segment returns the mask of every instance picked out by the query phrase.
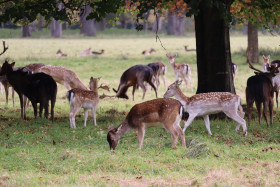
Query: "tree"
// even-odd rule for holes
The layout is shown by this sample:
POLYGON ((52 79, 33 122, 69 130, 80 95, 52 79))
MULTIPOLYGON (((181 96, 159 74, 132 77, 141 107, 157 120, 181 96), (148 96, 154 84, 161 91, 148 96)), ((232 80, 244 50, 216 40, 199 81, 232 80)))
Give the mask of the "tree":
POLYGON ((94 21, 95 20, 87 20, 87 16, 91 13, 92 10, 90 6, 88 4, 86 5, 85 5, 81 11, 80 16, 80 22, 81 26, 80 29, 80 33, 85 35, 88 36, 96 36, 95 32, 94 21))
POLYGON ((258 39, 258 27, 254 24, 250 22, 248 24, 248 44, 246 52, 247 59, 247 63, 259 63, 259 56, 258 39))
POLYGON ((52 17, 52 21, 50 26, 51 32, 51 37, 60 38, 62 37, 62 23, 61 23, 53 18, 52 17))

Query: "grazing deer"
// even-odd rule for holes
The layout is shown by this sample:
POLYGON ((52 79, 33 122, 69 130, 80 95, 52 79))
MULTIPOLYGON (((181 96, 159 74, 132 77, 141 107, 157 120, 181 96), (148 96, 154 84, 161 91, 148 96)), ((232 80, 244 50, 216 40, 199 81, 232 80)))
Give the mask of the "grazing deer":
POLYGON ((69 69, 59 66, 49 65, 47 65, 42 67, 37 71, 45 73, 51 76, 56 82, 61 84, 65 86, 68 90, 70 90, 74 88, 80 88, 85 90, 89 90, 80 80, 75 72, 69 69))
POLYGON ((133 92, 132 90, 133 99, 134 101, 134 93, 137 86, 140 86, 143 90, 143 95, 142 99, 144 99, 146 91, 146 86, 145 88, 144 82, 146 82, 150 85, 151 85, 155 92, 157 98, 157 92, 156 88, 152 82, 153 70, 149 67, 145 65, 136 65, 126 70, 122 75, 120 79, 120 83, 118 87, 118 90, 113 89, 116 93, 116 97, 128 99, 130 98, 125 94, 130 86, 133 86, 133 92))
POLYGON ((21 111, 21 115, 22 119, 26 119, 25 108, 24 110, 25 105, 23 103, 23 94, 31 101, 34 111, 34 115, 37 119, 37 103, 41 103, 40 104, 39 116, 41 117, 43 108, 45 109, 45 117, 48 118, 48 112, 49 100, 51 100, 51 116, 52 122, 54 119, 54 109, 56 98, 57 90, 57 86, 55 82, 52 77, 44 73, 38 73, 32 74, 30 70, 25 72, 23 68, 16 71, 13 70, 13 66, 15 65, 15 62, 9 64, 7 60, 3 65, 1 70, 0 75, 6 75, 9 82, 13 87, 18 94, 20 99, 21 111))
POLYGON ((100 52, 92 51, 91 53, 94 55, 102 55, 105 51, 103 48, 100 52))
POLYGON ((183 106, 185 110, 189 113, 189 117, 186 123, 185 123, 183 131, 185 132, 186 128, 191 124, 195 117, 202 116, 209 134, 212 135, 210 128, 209 114, 214 114, 219 112, 223 112, 230 118, 238 123, 235 130, 237 133, 242 124, 244 135, 247 135, 246 121, 243 119, 244 113, 241 105, 241 101, 240 97, 234 94, 227 92, 215 92, 203 93, 197 94, 191 97, 186 97, 182 92, 179 86, 183 82, 178 80, 171 84, 168 89, 164 95, 164 98, 175 96, 176 100, 177 98, 183 106))
POLYGON ((164 126, 167 131, 172 135, 173 139, 172 148, 176 148, 177 143, 178 141, 178 137, 180 137, 183 147, 186 147, 185 140, 185 136, 180 126, 180 122, 182 118, 183 114, 183 108, 181 104, 177 100, 168 98, 159 98, 161 99, 156 99, 137 104, 133 106, 122 123, 115 128, 112 126, 109 127, 109 131, 107 135, 107 140, 109 144, 111 150, 115 150, 121 137, 125 134, 132 130, 138 130, 138 146, 141 150, 143 143, 146 128, 158 126, 164 126))
POLYGON ((90 55, 92 51, 91 48, 90 48, 83 50, 80 54, 80 56, 83 56, 90 55))
POLYGON ((149 63, 147 66, 151 67, 153 70, 154 72, 155 82, 156 80, 157 90, 160 84, 159 77, 161 76, 162 79, 164 84, 164 88, 166 88, 165 74, 167 73, 167 69, 166 65, 161 62, 155 62, 153 63, 149 63))
POLYGON ((187 64, 182 64, 176 65, 175 63, 175 59, 177 55, 177 54, 173 56, 169 56, 167 53, 166 56, 168 59, 169 63, 173 69, 174 71, 175 77, 176 75, 176 80, 179 80, 180 77, 184 82, 186 85, 186 91, 187 89, 187 81, 185 77, 186 75, 187 77, 191 87, 192 92, 193 92, 193 88, 191 80, 191 69, 189 65, 187 64))
POLYGON ((150 51, 146 50, 143 51, 142 54, 148 56, 152 54, 154 52, 155 52, 157 51, 153 48, 151 48, 150 51))
POLYGON ((67 54, 62 52, 61 49, 59 49, 56 54, 57 54, 58 57, 66 57, 67 55, 67 54))
POLYGON ((32 73, 38 73, 39 71, 38 70, 42 67, 46 65, 42 63, 32 63, 30 64, 26 66, 24 66, 32 71, 32 73))
MULTIPOLYGON (((251 63, 249 63, 249 67, 254 70, 257 71, 256 75, 249 77, 247 81, 246 94, 246 98, 248 113, 248 126, 250 126, 253 104, 256 103, 256 107, 258 112, 259 122, 259 126, 261 122, 261 110, 262 106, 261 106, 263 103, 263 114, 266 121, 267 125, 272 125, 273 121, 273 98, 275 89, 273 85, 273 77, 276 71, 276 67, 272 66, 271 68, 273 68, 268 72, 264 72, 255 68, 251 63), (270 123, 268 123, 267 116, 267 109, 269 109, 270 119, 270 123)), ((278 96, 278 93, 275 94, 278 96)))
POLYGON ((70 127, 72 128, 76 128, 75 121, 75 117, 78 111, 82 108, 84 109, 84 125, 86 128, 86 123, 88 115, 88 109, 91 109, 93 118, 94 120, 94 124, 96 127, 96 109, 99 101, 98 90, 98 82, 100 78, 97 79, 92 77, 91 76, 89 86, 90 84, 90 90, 86 90, 77 88, 72 89, 67 92, 67 98, 70 104, 70 113, 69 117, 70 121, 70 127))

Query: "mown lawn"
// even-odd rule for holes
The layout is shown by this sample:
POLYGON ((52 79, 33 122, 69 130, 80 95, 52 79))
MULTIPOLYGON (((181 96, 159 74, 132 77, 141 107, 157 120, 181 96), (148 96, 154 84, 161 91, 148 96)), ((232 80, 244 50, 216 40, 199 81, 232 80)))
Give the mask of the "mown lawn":
MULTIPOLYGON (((110 152, 106 138, 108 126, 112 124, 116 126, 122 121, 129 110, 134 104, 142 102, 142 90, 136 91, 135 101, 132 101, 131 89, 128 90, 129 100, 109 98, 100 101, 97 112, 97 126, 94 125, 90 114, 87 127, 83 127, 83 110, 76 117, 76 129, 69 129, 69 105, 65 97, 67 89, 58 84, 58 93, 55 111, 55 123, 45 119, 34 119, 32 109, 28 108, 27 121, 20 120, 19 96, 15 95, 16 102, 14 107, 10 96, 9 105, 5 104, 5 94, 0 95, 0 129, 0 185, 15 186, 28 186, 51 185, 66 186, 75 185, 88 186, 92 185, 129 186, 173 185, 226 186, 280 186, 280 133, 279 110, 275 108, 274 125, 268 128, 263 121, 260 127, 255 120, 248 129, 248 136, 244 137, 234 132, 236 123, 229 119, 211 119, 211 126, 213 137, 208 135, 202 119, 197 119, 186 131, 187 148, 182 148, 180 144, 176 150, 171 149, 172 137, 162 128, 152 128, 147 130, 142 150, 138 150, 136 133, 131 132, 122 137, 119 145, 114 153, 110 152)), ((144 36, 130 34, 126 37, 120 34, 115 36, 109 30, 107 35, 103 34, 95 38, 67 35, 62 39, 51 39, 47 37, 36 37, 29 39, 3 37, 9 46, 9 50, 0 59, 2 63, 7 56, 16 62, 17 67, 37 62, 67 67, 75 71, 83 82, 88 86, 89 76, 102 77, 101 83, 106 83, 112 88, 117 88, 121 74, 128 68, 137 64, 146 64, 156 61, 163 61, 168 66, 167 81, 167 86, 176 80, 165 56, 166 53, 178 53, 177 63, 186 62, 192 66, 192 81, 195 88, 197 84, 196 61, 195 52, 186 53, 183 46, 188 44, 190 48, 195 48, 195 40, 192 33, 182 37, 161 36, 162 43, 166 50, 162 48, 160 43, 156 41, 155 36, 148 34, 144 36), (106 54, 100 56, 79 57, 79 53, 90 46, 95 52, 104 49, 106 54), (154 47, 158 51, 150 56, 142 56, 140 52, 154 47), (69 55, 65 58, 58 58, 55 53, 59 48, 69 55)), ((239 69, 237 74, 236 85, 237 94, 241 96, 243 105, 245 102, 245 90, 247 78, 254 74, 245 63, 246 36, 234 34, 231 39, 233 61, 237 63, 239 69)), ((259 40, 262 51, 270 52, 272 59, 279 59, 279 36, 260 35, 259 40)), ((145 100, 155 99, 155 95, 153 91, 148 91, 145 100)), ((165 91, 161 83, 158 96, 162 97, 165 91)), ((114 95, 113 91, 109 92, 100 90, 100 94, 114 95)), ((194 94, 188 89, 186 95, 190 96, 194 94)))

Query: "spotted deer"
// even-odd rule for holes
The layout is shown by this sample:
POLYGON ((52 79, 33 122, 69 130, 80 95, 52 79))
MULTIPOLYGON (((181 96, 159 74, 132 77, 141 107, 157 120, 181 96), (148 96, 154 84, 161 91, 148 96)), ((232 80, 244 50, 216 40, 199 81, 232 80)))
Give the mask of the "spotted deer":
POLYGON ((187 83, 188 85, 186 78, 184 77, 187 77, 191 87, 192 92, 193 92, 193 88, 191 80, 191 69, 189 65, 187 64, 182 64, 176 65, 175 63, 175 59, 177 56, 177 54, 172 56, 171 56, 167 54, 166 55, 167 59, 168 58, 169 63, 173 69, 174 71, 175 77, 176 75, 176 80, 179 80, 180 77, 184 82, 186 85, 186 90, 187 88, 187 83))
POLYGON ((89 86, 91 90, 87 90, 76 88, 73 89, 68 91, 66 96, 70 104, 70 113, 69 117, 70 121, 70 127, 72 128, 76 128, 75 121, 75 117, 78 111, 82 108, 84 109, 84 125, 86 128, 86 123, 88 115, 88 109, 91 109, 93 118, 94 120, 94 124, 96 127, 96 109, 99 102, 98 89, 98 82, 101 78, 95 78, 91 77, 90 80, 89 86))
POLYGON ((39 72, 43 72, 53 77, 53 78, 56 82, 61 84, 65 86, 68 89, 66 90, 70 90, 74 88, 78 88, 86 90, 89 90, 80 80, 75 72, 69 69, 59 66, 49 65, 47 65, 42 67, 37 71, 39 72))
POLYGON ((241 125, 242 125, 244 135, 247 135, 246 121, 244 119, 244 113, 241 105, 241 101, 240 97, 234 94, 227 92, 213 92, 196 94, 191 97, 186 97, 182 92, 179 86, 183 82, 178 80, 171 84, 168 89, 164 95, 164 98, 175 96, 176 100, 177 98, 183 106, 185 111, 189 113, 189 117, 186 123, 185 123, 183 131, 185 132, 186 128, 191 124, 195 117, 202 116, 209 134, 212 135, 210 128, 209 114, 214 114, 219 112, 223 112, 229 117, 238 123, 238 124, 235 130, 237 133, 241 125))
POLYGON ((173 139, 172 148, 176 148, 176 146, 178 141, 178 137, 180 137, 183 148, 186 146, 185 141, 185 136, 180 126, 180 122, 183 116, 183 108, 181 104, 177 100, 169 98, 159 98, 161 99, 156 99, 137 104, 133 106, 122 123, 118 126, 114 128, 113 126, 109 126, 109 131, 107 135, 107 140, 109 144, 111 150, 115 150, 121 137, 125 134, 132 130, 136 130, 138 135, 138 146, 141 150, 143 143, 146 128, 158 126, 162 126, 172 135, 173 139))

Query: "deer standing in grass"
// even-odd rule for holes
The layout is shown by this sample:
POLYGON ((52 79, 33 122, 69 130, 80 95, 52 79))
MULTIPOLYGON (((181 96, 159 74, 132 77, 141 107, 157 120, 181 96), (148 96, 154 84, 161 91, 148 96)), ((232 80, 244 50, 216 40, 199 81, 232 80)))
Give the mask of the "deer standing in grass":
POLYGON ((112 126, 109 127, 109 131, 107 135, 107 140, 109 144, 111 150, 116 148, 121 137, 125 134, 132 130, 137 130, 138 134, 138 146, 141 150, 143 143, 146 128, 158 126, 164 126, 167 131, 172 135, 173 141, 172 148, 176 148, 177 143, 178 141, 178 137, 180 137, 183 147, 186 147, 185 140, 185 136, 180 126, 180 122, 183 116, 183 108, 181 104, 177 100, 169 98, 159 98, 161 99, 156 99, 137 104, 133 106, 122 123, 115 128, 112 126))
POLYGON ((69 69, 59 66, 49 65, 47 65, 42 67, 37 71, 42 72, 43 72, 51 76, 56 82, 61 84, 65 86, 68 89, 66 90, 70 90, 74 88, 80 88, 85 90, 89 90, 80 80, 75 72, 69 69))
POLYGON ((185 123, 183 131, 185 132, 186 128, 191 124, 195 117, 202 116, 209 134, 212 135, 210 128, 209 114, 214 114, 220 112, 224 112, 227 116, 231 118, 239 124, 237 126, 235 130, 237 133, 242 124, 244 135, 247 135, 246 121, 243 119, 244 113, 241 105, 241 101, 240 97, 234 94, 227 92, 213 92, 197 94, 191 97, 187 97, 184 95, 179 87, 182 81, 176 81, 168 87, 168 89, 164 95, 164 98, 175 96, 180 102, 183 106, 185 110, 189 113, 189 117, 186 123, 185 123))
POLYGON ((174 71, 175 77, 176 75, 176 80, 179 80, 180 77, 184 82, 186 85, 186 91, 187 89, 187 83, 188 85, 186 78, 184 77, 187 77, 191 87, 192 92, 193 92, 193 88, 191 80, 191 69, 189 65, 187 64, 182 64, 176 65, 175 63, 175 59, 177 56, 177 54, 172 56, 169 56, 167 53, 166 56, 168 59, 169 63, 173 69, 174 71))
POLYGON ((78 111, 82 108, 84 108, 84 125, 86 128, 86 123, 88 115, 88 109, 91 109, 93 118, 94 120, 94 124, 96 127, 96 109, 99 102, 98 89, 98 82, 100 78, 97 79, 92 77, 90 78, 90 82, 89 84, 90 90, 86 90, 77 88, 75 88, 67 92, 67 98, 70 104, 70 113, 69 117, 70 121, 70 127, 72 128, 76 128, 75 121, 75 117, 78 111))
POLYGON ((147 66, 151 67, 153 69, 154 73, 154 77, 156 82, 157 88, 157 90, 160 84, 159 77, 161 76, 162 79, 164 84, 164 88, 166 88, 166 85, 165 76, 167 72, 167 68, 166 65, 161 62, 156 62, 152 63, 149 63, 147 66))

